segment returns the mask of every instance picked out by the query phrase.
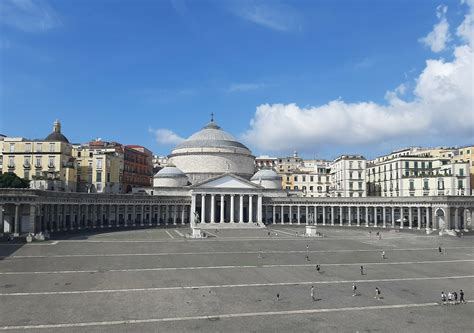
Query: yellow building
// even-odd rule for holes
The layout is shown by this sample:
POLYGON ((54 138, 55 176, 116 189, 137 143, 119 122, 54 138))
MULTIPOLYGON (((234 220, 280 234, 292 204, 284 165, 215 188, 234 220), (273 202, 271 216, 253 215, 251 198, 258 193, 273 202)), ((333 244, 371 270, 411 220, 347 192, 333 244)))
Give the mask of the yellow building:
POLYGON ((474 195, 474 145, 469 145, 471 146, 465 146, 458 149, 457 154, 452 157, 452 160, 458 162, 469 162, 470 180, 471 195, 474 195))
POLYGON ((53 128, 53 132, 47 136, 44 140, 30 140, 19 137, 3 137, 3 152, 2 173, 11 172, 24 179, 30 180, 30 187, 37 189, 61 191, 71 192, 76 190, 76 185, 75 181, 76 177, 75 163, 72 153, 72 146, 67 139, 61 132, 61 125, 59 121, 55 121, 53 128))
POLYGON ((77 189, 79 192, 102 193, 123 193, 123 180, 124 158, 123 145, 112 142, 111 143, 98 140, 82 145, 75 145, 73 148, 73 155, 77 162, 77 189))

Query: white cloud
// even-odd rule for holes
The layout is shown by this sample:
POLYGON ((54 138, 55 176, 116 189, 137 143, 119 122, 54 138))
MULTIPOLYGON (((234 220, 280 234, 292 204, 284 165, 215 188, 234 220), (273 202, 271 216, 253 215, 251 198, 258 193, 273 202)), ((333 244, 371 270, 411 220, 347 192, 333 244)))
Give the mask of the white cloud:
POLYGON ((450 39, 449 28, 449 24, 446 18, 447 6, 437 6, 437 15, 439 22, 433 26, 433 30, 426 36, 418 40, 428 47, 434 52, 440 52, 445 49, 447 44, 450 39))
POLYGON ((27 32, 43 32, 54 28, 60 25, 61 23, 58 13, 52 8, 46 0, 2 0, 0 3, 0 23, 7 26, 27 32))
POLYGON ((150 129, 149 131, 155 135, 156 141, 159 145, 176 145, 180 143, 185 140, 185 139, 181 137, 175 133, 171 130, 161 128, 163 129, 150 129))
POLYGON ((261 26, 270 29, 280 31, 290 31, 301 30, 302 23, 300 14, 293 8, 277 1, 273 1, 270 3, 266 3, 262 1, 254 0, 250 0, 246 1, 237 1, 230 4, 229 8, 232 13, 240 18, 261 26))
POLYGON ((264 84, 260 83, 232 83, 227 90, 227 92, 233 93, 234 92, 243 92, 255 90, 260 89, 264 87, 264 84))
MULTIPOLYGON (((386 104, 370 102, 347 103, 340 98, 319 106, 301 107, 295 104, 265 104, 258 106, 249 128, 243 135, 243 139, 260 149, 270 151, 307 150, 325 144, 344 145, 367 144, 379 144, 389 140, 440 138, 454 137, 474 140, 474 122, 473 55, 472 43, 455 47, 452 62, 441 59, 429 59, 410 92, 413 97, 410 101, 403 98, 408 92, 408 85, 400 84, 395 90, 386 92, 386 104)), ((466 18, 463 24, 465 28, 473 29, 472 19, 466 18)))

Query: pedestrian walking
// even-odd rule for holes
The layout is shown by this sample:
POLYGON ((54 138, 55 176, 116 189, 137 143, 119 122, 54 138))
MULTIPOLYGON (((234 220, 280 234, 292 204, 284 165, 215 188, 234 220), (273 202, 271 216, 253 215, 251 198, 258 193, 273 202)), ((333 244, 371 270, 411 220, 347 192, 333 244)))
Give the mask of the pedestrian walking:
POLYGON ((460 299, 459 299, 461 304, 462 302, 463 304, 466 303, 464 296, 464 293, 462 289, 461 289, 459 293, 460 299))
POLYGON ((309 251, 309 246, 310 245, 306 244, 306 251, 309 251))
POLYGON ((267 234, 270 238, 271 235, 270 231, 269 230, 267 234))
POLYGON ((261 249, 259 252, 258 258, 261 259, 263 258, 263 253, 261 249))
POLYGON ((458 296, 456 291, 454 291, 453 294, 453 300, 454 304, 457 304, 458 296))
POLYGON ((320 266, 318 263, 316 266, 316 270, 319 274, 320 272, 320 266))
POLYGON ((353 283, 352 288, 352 296, 356 296, 357 294, 357 285, 356 287, 355 283, 353 283))
POLYGON ((278 292, 276 295, 276 300, 279 301, 280 299, 280 295, 278 292))
POLYGON ((441 254, 442 253, 442 249, 440 245, 438 248, 439 253, 441 254))
POLYGON ((380 299, 380 295, 381 293, 378 287, 376 287, 375 290, 375 297, 373 298, 380 299))
POLYGON ((312 301, 315 301, 315 299, 314 286, 311 286, 311 295, 312 301))
POLYGON ((364 275, 364 268, 361 264, 360 269, 361 276, 362 275, 364 275))
POLYGON ((382 257, 382 259, 386 259, 386 256, 385 251, 382 251, 381 255, 382 257))
POLYGON ((305 259, 306 261, 310 261, 308 254, 307 256, 306 254, 305 259))
POLYGON ((443 305, 446 305, 446 295, 443 290, 441 293, 441 301, 443 305))

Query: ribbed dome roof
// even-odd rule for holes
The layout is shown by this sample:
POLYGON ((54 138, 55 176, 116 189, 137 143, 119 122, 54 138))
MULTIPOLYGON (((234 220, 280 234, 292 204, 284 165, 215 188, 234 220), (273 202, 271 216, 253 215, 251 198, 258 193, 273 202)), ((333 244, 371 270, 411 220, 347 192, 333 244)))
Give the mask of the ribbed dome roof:
POLYGON ((227 148, 231 147, 236 148, 242 148, 250 151, 246 146, 239 142, 230 134, 224 131, 213 121, 210 121, 204 128, 190 136, 190 137, 177 146, 176 146, 175 150, 179 149, 194 148, 208 147, 219 148, 227 148))
POLYGON ((61 133, 53 132, 46 137, 44 141, 53 141, 58 142, 56 141, 63 142, 69 143, 68 139, 62 134, 61 133))
POLYGON ((153 176, 156 178, 174 178, 187 177, 179 168, 175 167, 165 167, 159 171, 153 176))
POLYGON ((252 181, 263 180, 281 180, 281 176, 277 174, 274 170, 270 169, 262 169, 253 175, 251 179, 252 181))

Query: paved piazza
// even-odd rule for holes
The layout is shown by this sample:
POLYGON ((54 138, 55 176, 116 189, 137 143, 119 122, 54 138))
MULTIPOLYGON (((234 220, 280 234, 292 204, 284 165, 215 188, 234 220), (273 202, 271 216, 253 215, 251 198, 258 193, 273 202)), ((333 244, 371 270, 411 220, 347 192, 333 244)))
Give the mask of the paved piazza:
POLYGON ((457 237, 426 235, 421 232, 382 230, 382 241, 375 236, 375 228, 318 228, 327 237, 309 239, 296 235, 305 229, 297 226, 272 226, 266 229, 227 230, 211 231, 208 239, 186 239, 182 236, 191 230, 187 228, 161 228, 107 232, 92 234, 77 233, 42 243, 24 244, 0 243, 0 330, 54 332, 68 331, 81 332, 175 332, 188 331, 221 332, 242 331, 291 332, 313 331, 326 332, 372 332, 376 331, 419 332, 470 332, 473 326, 474 302, 472 304, 474 275, 472 236, 457 237), (465 290, 467 305, 439 306, 439 293, 460 289, 465 290), (360 295, 352 297, 352 282, 357 284, 360 295), (382 299, 374 299, 375 287, 380 287, 382 299), (313 284, 317 301, 311 301, 310 290, 313 284), (448 249, 445 254, 438 254, 438 245, 448 249), (387 259, 381 259, 381 250, 386 250, 387 259), (321 264, 321 273, 316 272, 315 264, 321 264), (365 276, 360 274, 361 263, 365 269, 365 276), (261 250, 264 258, 258 258, 261 250), (278 292, 281 300, 275 300, 278 292))

